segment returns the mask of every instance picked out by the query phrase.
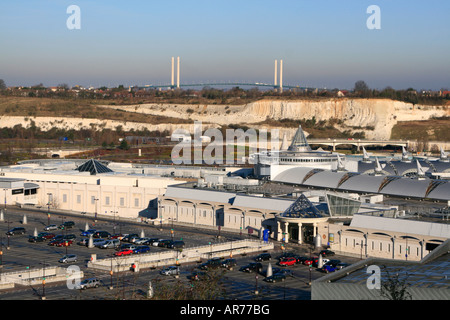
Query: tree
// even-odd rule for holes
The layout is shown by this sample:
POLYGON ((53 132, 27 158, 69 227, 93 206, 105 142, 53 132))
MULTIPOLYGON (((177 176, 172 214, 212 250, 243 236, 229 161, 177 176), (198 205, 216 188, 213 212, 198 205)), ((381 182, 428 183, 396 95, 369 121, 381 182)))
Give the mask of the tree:
POLYGON ((0 90, 5 90, 6 89, 6 85, 3 79, 0 79, 0 90))
POLYGON ((123 139, 120 144, 119 147, 119 149, 124 150, 129 150, 130 148, 127 141, 125 140, 127 139, 123 139))
POLYGON ((391 275, 386 267, 384 267, 387 275, 387 280, 381 282, 381 295, 386 298, 390 300, 409 300, 413 297, 410 294, 407 289, 410 283, 407 283, 407 279, 408 275, 402 278, 401 279, 399 274, 391 275))
POLYGON ((357 92, 359 92, 368 91, 369 89, 368 85, 362 80, 360 80, 355 83, 354 91, 357 92))

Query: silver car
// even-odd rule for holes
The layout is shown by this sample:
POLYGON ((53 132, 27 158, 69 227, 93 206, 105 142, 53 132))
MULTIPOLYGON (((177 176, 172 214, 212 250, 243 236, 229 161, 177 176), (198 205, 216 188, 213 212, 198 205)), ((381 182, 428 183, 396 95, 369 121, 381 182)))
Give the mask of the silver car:
POLYGON ((112 248, 118 248, 120 245, 120 240, 116 239, 109 239, 111 240, 107 240, 99 246, 99 247, 103 249, 112 248))
POLYGON ((80 282, 80 284, 75 288, 77 289, 81 289, 96 288, 100 286, 100 281, 96 278, 90 278, 85 280, 84 280, 80 282))
POLYGON ((179 267, 175 266, 170 266, 160 271, 160 274, 165 275, 179 275, 180 273, 179 267))
POLYGON ((77 255, 73 254, 67 254, 69 255, 65 255, 58 261, 61 263, 65 263, 76 262, 77 260, 77 255))

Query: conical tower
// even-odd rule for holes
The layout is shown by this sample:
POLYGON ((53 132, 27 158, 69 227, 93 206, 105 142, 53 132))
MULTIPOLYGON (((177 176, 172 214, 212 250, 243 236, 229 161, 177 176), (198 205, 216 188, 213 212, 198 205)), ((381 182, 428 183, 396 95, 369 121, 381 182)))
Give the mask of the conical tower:
POLYGON ((300 152, 311 152, 312 150, 307 141, 304 133, 301 127, 301 125, 299 125, 299 127, 288 149, 289 151, 300 152))

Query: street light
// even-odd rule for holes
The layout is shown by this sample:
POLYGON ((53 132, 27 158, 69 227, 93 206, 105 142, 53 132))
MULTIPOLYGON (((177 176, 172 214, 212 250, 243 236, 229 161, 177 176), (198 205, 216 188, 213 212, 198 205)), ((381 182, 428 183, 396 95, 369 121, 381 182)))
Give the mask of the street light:
POLYGON ((50 208, 52 193, 47 193, 48 197, 48 211, 47 215, 48 219, 48 225, 50 225, 50 208))
POLYGON ((94 198, 95 204, 95 213, 94 222, 97 222, 97 201, 99 200, 98 198, 94 198))

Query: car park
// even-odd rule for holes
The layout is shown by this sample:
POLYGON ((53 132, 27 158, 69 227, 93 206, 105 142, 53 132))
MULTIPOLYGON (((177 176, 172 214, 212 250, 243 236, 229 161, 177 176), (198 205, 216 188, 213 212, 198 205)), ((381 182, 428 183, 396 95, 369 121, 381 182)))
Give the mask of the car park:
POLYGON ((73 254, 67 254, 69 255, 65 255, 60 259, 59 260, 60 263, 67 263, 76 262, 77 260, 77 255, 73 254))
POLYGON ((221 267, 229 269, 237 265, 237 263, 236 259, 230 258, 223 260, 221 264, 221 267))
POLYGON ((238 270, 244 272, 250 272, 248 273, 254 272, 261 273, 263 268, 261 263, 259 262, 253 262, 248 264, 244 266, 243 266, 238 270))
POLYGON ((25 228, 21 227, 15 227, 11 229, 7 232, 6 231, 6 235, 21 235, 26 233, 26 232, 25 228))
POLYGON ((264 281, 269 282, 275 283, 276 282, 281 281, 285 281, 286 277, 287 276, 281 273, 274 273, 276 274, 272 274, 272 276, 267 277, 263 279, 264 281))
POLYGON ((133 254, 134 251, 129 249, 124 249, 119 251, 118 251, 113 254, 116 256, 130 255, 133 254))
POLYGON ((336 253, 330 250, 321 250, 319 254, 320 255, 324 256, 322 257, 329 256, 334 256, 335 254, 336 253))
POLYGON ((253 259, 256 261, 260 261, 258 262, 265 261, 271 260, 271 258, 272 258, 270 254, 271 253, 262 253, 260 254, 253 259))
POLYGON ((179 267, 177 266, 169 266, 169 267, 162 269, 160 272, 161 275, 179 275, 180 273, 179 267))
POLYGON ((120 240, 116 239, 111 239, 107 240, 99 246, 99 247, 103 249, 114 248, 118 248, 120 245, 120 240))
POLYGON ((49 224, 51 225, 46 225, 48 226, 44 227, 44 231, 49 231, 58 230, 58 226, 54 224, 49 224))
POLYGON ((74 227, 75 225, 76 224, 72 221, 66 221, 62 223, 59 227, 59 229, 69 229, 74 227))
POLYGON ((150 251, 150 247, 146 245, 142 245, 144 246, 139 246, 134 249, 133 252, 133 253, 137 254, 146 253, 150 251))
POLYGON ((80 282, 81 283, 74 288, 78 289, 81 289, 96 288, 100 286, 100 281, 96 278, 90 278, 85 280, 84 280, 80 282))
POLYGON ((221 258, 213 258, 211 259, 210 259, 204 263, 201 264, 198 268, 202 270, 205 270, 217 268, 221 266, 222 260, 221 258))
POLYGON ((292 266, 296 264, 297 263, 297 259, 293 257, 288 257, 286 258, 281 260, 277 263, 281 266, 292 266))

